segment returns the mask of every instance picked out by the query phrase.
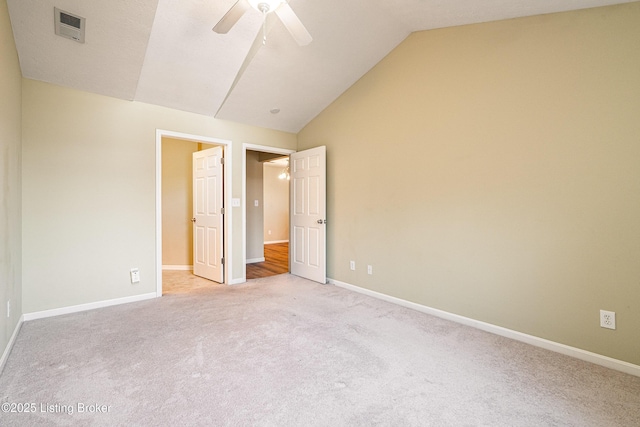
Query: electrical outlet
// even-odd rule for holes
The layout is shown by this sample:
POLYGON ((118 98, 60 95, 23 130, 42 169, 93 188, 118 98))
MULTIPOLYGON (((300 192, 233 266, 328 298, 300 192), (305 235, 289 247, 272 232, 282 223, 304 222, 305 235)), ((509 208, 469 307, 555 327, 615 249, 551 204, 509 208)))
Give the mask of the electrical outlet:
POLYGON ((368 265, 367 268, 367 273, 370 275, 374 274, 373 273, 373 269, 372 265, 368 265))
POLYGON ((355 271, 356 269, 355 261, 350 261, 350 270, 355 271))
POLYGON ((139 268, 132 268, 130 271, 131 278, 131 282, 132 284, 141 282, 140 281, 140 275, 139 268))
POLYGON ((603 310, 600 310, 600 326, 603 328, 614 329, 615 331, 616 327, 615 312, 603 310))

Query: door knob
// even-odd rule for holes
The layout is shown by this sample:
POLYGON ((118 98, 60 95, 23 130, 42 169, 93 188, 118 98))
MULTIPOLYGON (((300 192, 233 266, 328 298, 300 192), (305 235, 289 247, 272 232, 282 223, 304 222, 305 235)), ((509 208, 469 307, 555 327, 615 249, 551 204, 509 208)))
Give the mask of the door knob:
POLYGON ((191 219, 191 222, 195 223, 196 222, 196 218, 195 217, 191 219))
POLYGON ((318 221, 317 219, 317 223, 320 224, 326 224, 326 220, 319 219, 318 221))

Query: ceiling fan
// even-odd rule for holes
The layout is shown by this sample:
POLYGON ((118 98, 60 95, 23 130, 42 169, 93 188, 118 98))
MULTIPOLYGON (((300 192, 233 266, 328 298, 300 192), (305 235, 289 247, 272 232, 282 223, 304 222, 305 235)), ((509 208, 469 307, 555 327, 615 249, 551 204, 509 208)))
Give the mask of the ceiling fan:
POLYGON ((266 35, 274 23, 273 15, 271 12, 275 13, 296 41, 298 45, 303 46, 309 44, 313 39, 297 16, 288 4, 288 0, 237 0, 235 4, 231 7, 218 23, 213 27, 213 31, 219 34, 226 34, 249 9, 254 8, 263 14, 262 34, 261 38, 259 33, 251 46, 224 99, 215 115, 217 116, 241 78, 250 63, 262 45, 266 44, 266 35))
POLYGON ((263 35, 262 42, 264 45, 266 41, 267 25, 267 18, 271 11, 275 13, 295 40, 299 46, 304 46, 308 44, 313 40, 311 36, 295 13, 288 4, 288 0, 238 0, 227 12, 217 24, 213 27, 213 31, 220 34, 226 34, 247 11, 252 8, 262 13, 263 17, 263 35))

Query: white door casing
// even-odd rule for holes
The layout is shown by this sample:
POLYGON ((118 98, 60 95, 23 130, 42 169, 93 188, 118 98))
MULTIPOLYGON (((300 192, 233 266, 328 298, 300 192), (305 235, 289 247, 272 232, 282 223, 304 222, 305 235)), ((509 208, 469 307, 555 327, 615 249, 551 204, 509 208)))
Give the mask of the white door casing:
POLYGON ((291 273, 320 283, 326 283, 326 147, 323 146, 290 154, 290 216, 291 220, 290 233, 290 265, 291 273))
POLYGON ((194 274, 201 277, 220 283, 224 283, 223 245, 223 147, 215 147, 193 153, 193 252, 194 274))

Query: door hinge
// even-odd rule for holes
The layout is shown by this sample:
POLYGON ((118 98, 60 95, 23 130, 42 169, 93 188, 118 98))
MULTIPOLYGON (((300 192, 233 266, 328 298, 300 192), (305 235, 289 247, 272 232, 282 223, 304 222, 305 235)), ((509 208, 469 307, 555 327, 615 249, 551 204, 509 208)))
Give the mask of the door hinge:
POLYGON ((221 208, 221 212, 220 212, 223 216, 225 213, 225 208, 221 208))
POLYGON ((225 263, 225 258, 223 258, 225 257, 221 258, 221 265, 224 265, 225 263))
POLYGON ((220 158, 220 162, 223 166, 225 163, 225 158, 223 157, 220 158))

